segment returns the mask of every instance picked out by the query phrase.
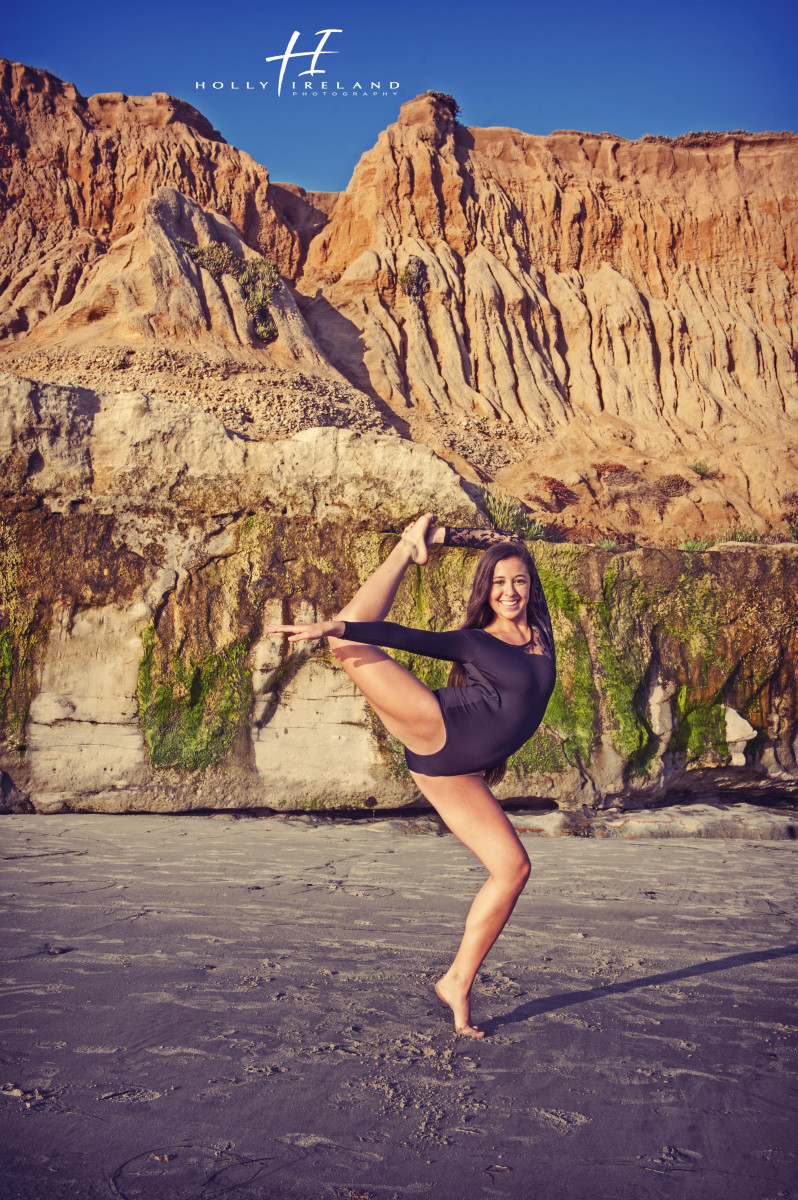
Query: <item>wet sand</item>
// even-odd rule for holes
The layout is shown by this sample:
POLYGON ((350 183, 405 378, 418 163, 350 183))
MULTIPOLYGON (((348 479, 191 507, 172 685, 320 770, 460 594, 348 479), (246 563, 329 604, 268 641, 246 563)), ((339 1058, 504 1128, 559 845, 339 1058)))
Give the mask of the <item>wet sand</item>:
POLYGON ((454 1036, 431 988, 457 944, 466 910, 484 872, 452 837, 435 836, 434 823, 391 821, 315 825, 294 819, 67 815, 5 817, 1 826, 5 903, 2 1102, 6 1146, 1 1197, 17 1200, 212 1200, 392 1200, 500 1197, 545 1200, 798 1200, 798 1019, 795 1008, 798 949, 796 841, 690 840, 603 841, 523 835, 533 863, 532 877, 507 930, 488 959, 475 992, 475 1015, 488 1035, 481 1044, 454 1036))

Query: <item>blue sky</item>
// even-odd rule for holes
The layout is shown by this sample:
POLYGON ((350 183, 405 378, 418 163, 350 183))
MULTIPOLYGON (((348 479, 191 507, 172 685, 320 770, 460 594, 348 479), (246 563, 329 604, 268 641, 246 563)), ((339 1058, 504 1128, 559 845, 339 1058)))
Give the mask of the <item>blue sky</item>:
POLYGON ((309 189, 339 190, 345 187, 359 156, 373 145, 380 130, 396 119, 400 103, 429 88, 453 94, 461 106, 461 121, 473 125, 507 125, 540 135, 558 128, 611 132, 631 139, 647 133, 674 135, 700 129, 795 130, 798 123, 795 47, 798 42, 798 5, 777 0, 756 5, 750 0, 679 0, 663 4, 573 0, 568 4, 465 0, 453 6, 413 0, 387 5, 350 0, 245 3, 227 7, 214 0, 140 1, 134 6, 87 0, 75 6, 57 0, 15 5, 5 18, 0 55, 46 69, 75 84, 80 92, 121 91, 131 95, 168 92, 195 104, 230 142, 266 166, 273 180, 295 182, 309 189), (301 34, 294 51, 313 51, 321 29, 337 29, 316 65, 326 74, 300 78, 310 58, 288 62, 281 97, 276 96, 280 62, 265 63, 267 56, 283 54, 295 29, 301 34), (356 81, 370 94, 373 81, 390 95, 353 95, 356 81), (300 94, 305 81, 316 85, 317 96, 300 94), (349 95, 332 95, 339 81, 349 95))

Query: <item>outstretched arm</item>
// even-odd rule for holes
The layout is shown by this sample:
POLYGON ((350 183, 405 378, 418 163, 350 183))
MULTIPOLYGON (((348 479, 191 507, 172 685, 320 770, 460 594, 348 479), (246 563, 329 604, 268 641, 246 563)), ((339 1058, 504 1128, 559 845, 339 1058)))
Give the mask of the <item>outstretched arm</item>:
POLYGON ((440 632, 416 629, 385 621, 365 622, 346 621, 344 637, 357 642, 372 644, 448 661, 467 662, 471 661, 474 649, 472 632, 468 630, 456 630, 440 632))
POLYGON ((473 643, 468 631, 458 630, 439 632, 416 629, 385 621, 359 622, 338 620, 311 624, 285 625, 266 625, 266 632, 287 634, 290 642, 319 639, 328 636, 344 638, 348 640, 390 648, 448 661, 469 662, 473 655, 473 643))
POLYGON ((304 640, 317 640, 327 636, 335 636, 340 637, 344 636, 345 621, 339 619, 324 622, 292 625, 282 624, 269 624, 264 627, 266 633, 287 633, 289 642, 296 642, 304 640))

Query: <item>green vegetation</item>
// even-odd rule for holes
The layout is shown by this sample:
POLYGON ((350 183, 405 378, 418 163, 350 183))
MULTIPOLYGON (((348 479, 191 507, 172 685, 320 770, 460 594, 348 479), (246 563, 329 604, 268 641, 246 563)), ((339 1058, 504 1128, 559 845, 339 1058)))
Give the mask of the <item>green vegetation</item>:
POLYGON ((676 727, 668 747, 671 751, 684 753, 691 765, 717 765, 728 760, 728 748, 725 738, 724 701, 728 695, 733 706, 742 712, 773 670, 772 665, 763 671, 762 653, 769 653, 761 643, 760 616, 754 623, 750 650, 740 653, 749 636, 737 616, 739 597, 736 591, 718 587, 718 580, 700 563, 687 558, 684 572, 676 587, 671 587, 659 607, 664 652, 681 656, 683 665, 679 673, 682 681, 673 701, 676 727), (735 642, 742 648, 736 651, 731 648, 735 642))
POLYGON ((175 655, 168 664, 162 659, 153 622, 142 633, 144 654, 139 667, 138 694, 140 722, 153 766, 199 770, 220 762, 229 753, 236 735, 248 719, 252 701, 251 672, 243 667, 249 644, 249 638, 236 640, 219 653, 211 653, 197 663, 175 655))
POLYGON ((516 533, 526 540, 545 540, 546 531, 539 519, 531 517, 518 499, 492 487, 485 487, 483 491, 483 500, 486 512, 495 530, 516 533))
POLYGON ((407 296, 415 300, 420 301, 424 294, 428 291, 430 286, 427 277, 427 269, 425 263, 419 258, 411 255, 404 270, 398 277, 397 282, 407 296))
POLYGON ((545 725, 541 725, 534 735, 514 754, 508 760, 508 769, 520 774, 548 774, 559 773, 565 770, 568 764, 563 741, 545 725))
POLYGON ((602 582, 601 598, 595 606, 597 647, 601 681, 615 745, 633 774, 645 772, 656 750, 657 742, 643 709, 642 694, 648 666, 646 626, 650 623, 650 601, 645 592, 642 581, 627 570, 619 572, 614 562, 605 571, 602 582))
POLYGON ((665 609, 663 624, 664 630, 683 645, 690 656, 698 665, 698 682, 703 688, 711 664, 716 661, 718 654, 718 636, 723 623, 720 614, 718 593, 711 575, 703 571, 700 564, 687 559, 687 569, 671 592, 665 609))
POLYGON ((269 309, 279 277, 276 264, 271 260, 263 258, 245 260, 233 252, 227 245, 216 243, 204 247, 200 247, 180 237, 178 241, 197 265, 207 270, 218 283, 223 274, 229 274, 237 280, 244 291, 246 307, 252 319, 256 335, 267 344, 277 338, 277 328, 269 309))
POLYGON ((706 758, 707 752, 711 751, 722 760, 728 758, 729 751, 725 736, 725 717, 724 706, 714 701, 690 700, 687 686, 683 684, 675 696, 675 713, 677 721, 677 729, 671 744, 671 748, 686 752, 688 761, 694 763, 706 758))
POLYGON ((726 542, 734 542, 757 543, 760 541, 761 535, 759 531, 753 528, 738 526, 730 526, 724 531, 718 534, 715 541, 719 543, 726 542))
POLYGON ((34 670, 39 649, 46 641, 49 629, 47 623, 37 628, 31 624, 20 630, 6 629, 0 635, 0 725, 19 753, 25 753, 25 728, 35 687, 34 670))
POLYGON ((0 635, 0 720, 4 726, 7 718, 7 706, 14 673, 14 641, 11 629, 4 629, 0 635))
MULTIPOLYGON (((558 675, 554 690, 545 714, 545 724, 562 736, 562 752, 566 760, 573 766, 589 762, 596 735, 596 721, 597 699, 589 650, 583 631, 579 628, 570 635, 557 639, 557 653, 558 675)), ((525 747, 517 753, 523 754, 525 747)))
MULTIPOLYGON (((557 651, 558 676, 541 729, 548 729, 561 740, 558 749, 550 742, 536 742, 541 730, 511 760, 515 766, 530 765, 543 757, 550 761, 557 750, 559 757, 572 765, 589 762, 596 735, 598 702, 589 647, 580 619, 581 612, 590 605, 569 583, 570 553, 536 553, 536 564, 551 615, 557 651)), ((540 770, 555 769, 550 766, 540 770)))
POLYGON ((702 551, 707 549, 714 545, 713 539, 703 538, 699 539, 691 538, 679 544, 678 548, 683 551, 691 552, 702 551))
POLYGON ((567 547, 571 554, 557 554, 555 548, 546 546, 552 553, 542 554, 543 546, 535 549, 535 562, 552 618, 557 614, 571 621, 577 621, 582 607, 590 603, 576 589, 581 561, 586 555, 583 551, 580 555, 578 548, 567 547), (577 560, 572 564, 567 561, 570 557, 577 560))
POLYGON ((49 627, 37 610, 36 597, 25 586, 25 558, 19 539, 19 525, 17 519, 0 517, 0 604, 6 626, 0 633, 0 729, 19 754, 25 752, 25 729, 35 684, 34 670, 40 649, 47 639, 49 627))
POLYGON ((444 93, 439 91, 427 90, 424 94, 432 97, 447 108, 456 120, 461 110, 459 105, 451 94, 444 93))
MULTIPOLYGON (((695 538, 682 543, 683 555, 664 548, 640 554, 597 555, 594 547, 538 541, 532 548, 550 609, 557 648, 558 680, 541 727, 510 759, 507 794, 534 791, 534 776, 560 776, 564 794, 570 794, 581 771, 599 780, 622 770, 633 787, 644 789, 662 744, 647 720, 649 697, 660 679, 670 693, 675 730, 668 749, 677 756, 676 769, 727 762, 724 706, 729 704, 753 722, 763 744, 772 716, 772 690, 795 634, 791 556, 751 552, 742 571, 743 553, 701 555, 711 540, 695 538)), ((245 516, 228 527, 238 540, 234 552, 203 564, 184 591, 171 593, 143 635, 138 685, 139 718, 153 768, 190 774, 243 754, 251 721, 252 689, 246 651, 265 619, 310 604, 323 616, 335 612, 377 564, 394 539, 329 523, 320 528, 267 510, 245 516)), ((41 575, 60 568, 21 548, 48 544, 22 540, 21 527, 1 518, 0 711, 7 735, 22 747, 25 721, 39 671, 48 610, 41 598, 41 575)), ((407 571, 390 619, 426 629, 455 628, 460 622, 480 552, 433 547, 426 567, 407 571)), ((528 536, 535 523, 516 498, 489 489, 484 499, 494 525, 528 536)), ((307 660, 295 654, 281 664, 269 660, 271 697, 261 721, 279 720, 281 696, 294 672, 307 660)), ((449 664, 396 652, 396 658, 432 688, 446 684, 449 664)), ((374 742, 386 771, 405 779, 403 750, 374 719, 374 742)), ((782 521, 795 510, 798 527, 798 505, 784 501, 782 521)), ((96 556, 86 554, 89 575, 96 556)))
POLYGON ((608 537, 601 537, 599 540, 599 544, 604 550, 611 551, 617 550, 618 546, 618 540, 608 537))
POLYGON ((713 479, 718 477, 720 473, 719 467, 710 465, 706 460, 702 459, 690 465, 690 469, 700 477, 704 479, 713 479))

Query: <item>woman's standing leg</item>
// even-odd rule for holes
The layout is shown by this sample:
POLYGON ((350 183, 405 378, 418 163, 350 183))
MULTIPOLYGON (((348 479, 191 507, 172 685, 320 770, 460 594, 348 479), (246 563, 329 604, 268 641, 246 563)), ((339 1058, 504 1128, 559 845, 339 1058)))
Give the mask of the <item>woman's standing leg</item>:
POLYGON ((411 773, 417 785, 458 839, 477 856, 489 872, 489 877, 474 899, 467 918, 462 942, 452 964, 436 985, 436 992, 453 1010, 456 1032, 475 1037, 484 1035, 470 1022, 470 993, 477 971, 506 923, 529 876, 530 864, 525 850, 507 817, 480 776, 431 777, 411 773))

